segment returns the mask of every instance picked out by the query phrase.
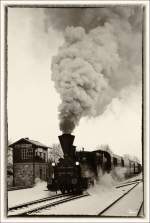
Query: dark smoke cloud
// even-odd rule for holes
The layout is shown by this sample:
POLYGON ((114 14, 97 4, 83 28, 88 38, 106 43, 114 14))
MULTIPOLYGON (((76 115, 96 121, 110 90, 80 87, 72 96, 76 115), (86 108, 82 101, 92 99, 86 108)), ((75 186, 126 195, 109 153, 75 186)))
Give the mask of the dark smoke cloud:
POLYGON ((62 47, 59 48, 58 55, 53 58, 52 65, 52 79, 55 83, 56 88, 60 95, 62 100, 62 102, 59 108, 60 128, 63 132, 71 133, 82 117, 86 116, 91 117, 101 115, 106 109, 114 97, 119 97, 121 92, 125 87, 139 84, 142 76, 142 16, 143 10, 141 6, 114 6, 116 7, 98 8, 61 8, 47 9, 45 10, 46 20, 46 27, 52 26, 56 29, 64 33, 64 37, 65 41, 62 47))
POLYGON ((67 7, 69 8, 53 8, 45 9, 45 16, 46 14, 45 23, 47 29, 51 26, 56 29, 62 31, 64 31, 67 26, 72 26, 76 27, 79 26, 83 27, 86 31, 88 31, 98 26, 102 26, 107 22, 111 22, 115 20, 117 24, 119 21, 124 21, 125 24, 125 19, 128 26, 130 23, 133 28, 138 30, 142 28, 141 20, 143 11, 141 6, 109 6, 111 7, 106 7, 86 8, 82 7, 76 8, 67 7))

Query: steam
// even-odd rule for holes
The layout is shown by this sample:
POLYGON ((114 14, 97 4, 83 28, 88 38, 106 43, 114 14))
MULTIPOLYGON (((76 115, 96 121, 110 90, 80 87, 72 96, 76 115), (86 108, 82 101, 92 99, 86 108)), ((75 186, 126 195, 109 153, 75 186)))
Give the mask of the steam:
POLYGON ((116 167, 111 171, 111 175, 113 179, 113 180, 117 182, 118 181, 122 181, 126 179, 128 173, 128 169, 125 167, 116 167))
POLYGON ((114 190, 116 185, 118 185, 119 182, 126 180, 128 171, 127 168, 123 167, 116 167, 109 173, 103 173, 101 169, 99 169, 98 178, 95 182, 94 185, 89 188, 88 189, 88 193, 91 194, 98 194, 104 192, 111 191, 109 190, 114 190))
POLYGON ((65 28, 64 35, 64 44, 59 48, 58 55, 52 58, 52 79, 55 83, 55 87, 60 95, 62 101, 59 107, 60 130, 66 133, 71 133, 78 124, 82 117, 95 117, 103 114, 109 105, 115 97, 120 97, 123 89, 133 85, 140 85, 142 74, 142 7, 138 6, 135 7, 131 6, 117 6, 119 7, 84 9, 77 9, 77 11, 80 16, 75 19, 75 9, 56 9, 49 15, 54 23, 54 27, 60 30, 62 26, 65 28), (59 12, 64 13, 64 17, 60 18, 60 14, 58 18, 59 12))

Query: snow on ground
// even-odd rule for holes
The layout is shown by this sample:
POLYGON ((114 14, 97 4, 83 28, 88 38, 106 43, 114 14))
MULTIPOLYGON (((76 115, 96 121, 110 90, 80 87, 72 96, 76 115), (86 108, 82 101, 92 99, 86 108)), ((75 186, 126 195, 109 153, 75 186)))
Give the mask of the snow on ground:
POLYGON ((143 179, 142 174, 142 173, 139 174, 131 178, 127 179, 123 181, 125 183, 136 180, 142 180, 143 179))
MULTIPOLYGON (((77 200, 70 201, 57 206, 52 207, 49 209, 43 210, 39 214, 40 215, 96 215, 99 213, 112 202, 122 195, 123 194, 128 190, 134 186, 132 185, 125 187, 118 188, 114 187, 118 184, 121 184, 128 181, 133 181, 133 180, 141 178, 141 175, 134 177, 122 182, 118 182, 114 181, 110 175, 106 174, 100 180, 98 184, 88 190, 89 196, 77 199, 77 200)), ((41 182, 36 185, 36 186, 32 188, 13 191, 9 191, 8 194, 8 208, 24 203, 50 196, 54 195, 57 193, 48 191, 46 186, 46 182, 41 182)), ((137 191, 138 195, 137 197, 141 196, 137 191)), ((132 214, 132 208, 130 208, 131 210, 131 216, 132 214)), ((136 195, 132 196, 135 197, 136 195)), ((38 214, 37 212, 36 215, 38 215, 38 214)))
POLYGON ((141 204, 143 200, 143 184, 141 183, 136 187, 128 194, 122 199, 120 200, 113 206, 105 212, 102 216, 136 216, 140 208, 141 204))
MULTIPOLYGON (((105 175, 101 181, 97 185, 92 188, 91 187, 88 191, 90 195, 86 197, 80 198, 76 200, 70 201, 66 203, 56 206, 42 210, 38 213, 35 214, 37 215, 87 215, 97 215, 105 208, 111 203, 122 195, 127 191, 135 185, 130 185, 126 187, 116 188, 115 189, 114 182, 108 175, 105 175)), ((142 190, 141 188, 139 189, 140 193, 140 197, 137 191, 131 199, 132 200, 136 195, 140 201, 141 199, 142 190)), ((128 216, 133 216, 133 212, 135 213, 134 205, 132 205, 129 212, 128 212, 128 216)), ((124 204, 128 206, 128 203, 124 204)), ((125 212, 125 216, 126 214, 127 212, 125 212)), ((119 213, 118 216, 120 216, 119 213)))
MULTIPOLYGON (((47 200, 49 201, 45 201, 30 205, 27 206, 22 209, 18 209, 14 210, 11 211, 11 209, 8 213, 8 216, 11 216, 20 215, 26 212, 31 211, 37 209, 46 205, 49 205, 51 202, 52 201, 47 200)), ((65 196, 63 197, 58 197, 53 199, 52 202, 55 202, 61 201, 61 200, 65 198, 65 196)), ((68 197, 67 195, 66 198, 68 197)))
POLYGON ((17 190, 12 191, 8 191, 8 208, 24 203, 32 201, 43 198, 57 194, 54 192, 48 191, 47 188, 47 183, 45 182, 39 182, 32 188, 17 190))
POLYGON ((121 195, 127 191, 128 191, 128 189, 133 187, 133 185, 131 185, 127 187, 129 188, 119 189, 101 188, 95 187, 89 196, 81 198, 71 201, 62 204, 54 207, 48 208, 37 213, 35 214, 38 215, 97 215, 112 202, 116 199, 120 197, 121 195))

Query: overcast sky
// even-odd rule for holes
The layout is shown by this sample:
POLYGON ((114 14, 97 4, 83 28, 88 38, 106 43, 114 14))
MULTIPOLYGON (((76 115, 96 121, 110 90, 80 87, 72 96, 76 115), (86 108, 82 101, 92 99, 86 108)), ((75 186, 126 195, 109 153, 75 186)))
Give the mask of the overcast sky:
MULTIPOLYGON (((61 102, 59 94, 57 93, 52 80, 51 79, 51 65, 52 57, 58 53, 58 47, 64 43, 63 31, 55 28, 51 25, 47 26, 47 12, 45 13, 44 9, 37 9, 9 8, 8 13, 8 106, 8 130, 9 140, 12 142, 22 137, 28 137, 34 140, 37 140, 48 145, 59 142, 57 137, 62 133, 59 129, 58 110, 58 106, 61 102)), ((142 149, 141 148, 141 82, 138 85, 126 87, 123 91, 123 96, 114 98, 103 114, 94 118, 89 118, 85 117, 80 120, 79 124, 75 129, 73 133, 76 136, 74 144, 80 147, 84 147, 88 150, 94 150, 97 145, 105 144, 109 144, 110 148, 116 153, 121 155, 126 154, 135 155, 141 160, 142 149)))

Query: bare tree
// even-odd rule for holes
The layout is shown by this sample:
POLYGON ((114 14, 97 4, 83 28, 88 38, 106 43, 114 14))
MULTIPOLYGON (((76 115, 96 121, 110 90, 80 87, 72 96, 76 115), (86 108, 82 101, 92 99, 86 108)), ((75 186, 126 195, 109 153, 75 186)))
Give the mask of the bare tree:
POLYGON ((8 154, 7 159, 7 169, 9 172, 13 172, 13 151, 11 147, 8 147, 8 149, 7 156, 8 154))
POLYGON ((137 156, 133 156, 133 160, 136 162, 140 163, 140 162, 137 156))
POLYGON ((63 157, 63 152, 61 148, 60 144, 52 144, 51 149, 49 149, 48 154, 48 160, 51 162, 56 162, 57 163, 59 159, 63 157))
POLYGON ((96 148, 103 151, 107 151, 108 153, 113 154, 113 153, 108 144, 101 144, 103 145, 98 145, 96 148))
POLYGON ((13 151, 11 147, 8 147, 7 156, 7 185, 9 186, 13 186, 13 151))
POLYGON ((133 160, 133 157, 132 156, 128 154, 124 154, 123 157, 128 160, 133 160))

